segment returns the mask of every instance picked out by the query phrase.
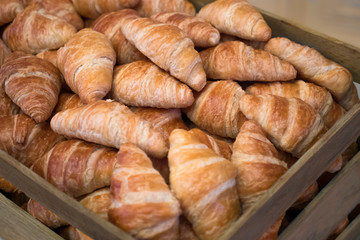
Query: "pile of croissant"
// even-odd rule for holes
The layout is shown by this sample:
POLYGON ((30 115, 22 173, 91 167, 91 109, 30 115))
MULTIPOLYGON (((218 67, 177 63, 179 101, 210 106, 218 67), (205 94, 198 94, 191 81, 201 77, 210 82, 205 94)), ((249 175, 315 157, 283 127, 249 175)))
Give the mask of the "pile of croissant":
MULTIPOLYGON (((71 0, 8 0, 0 2, 0 23, 3 33, 0 42, 0 148, 28 167, 62 191, 133 236, 140 239, 217 239, 273 185, 297 159, 301 156, 359 100, 350 72, 343 67, 327 59, 316 50, 284 38, 271 38, 272 32, 261 15, 245 0, 217 0, 205 6, 195 15, 195 9, 187 0, 71 0)), ((29 213, 68 239, 90 239, 32 199, 26 205, 29 213)), ((299 205, 313 198, 317 191, 316 181, 294 204, 299 205)), ((260 238, 276 239, 283 216, 260 238)), ((328 169, 329 173, 339 171, 345 161, 340 156, 328 169)), ((1 177, 0 189, 10 192, 16 188, 1 177)))

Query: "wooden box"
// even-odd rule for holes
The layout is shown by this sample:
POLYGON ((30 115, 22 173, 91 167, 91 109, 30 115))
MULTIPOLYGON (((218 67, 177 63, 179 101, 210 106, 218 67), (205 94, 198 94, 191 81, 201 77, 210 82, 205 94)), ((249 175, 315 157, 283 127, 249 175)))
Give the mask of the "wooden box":
MULTIPOLYGON (((228 230, 221 239, 242 239, 247 240, 258 239, 279 216, 283 214, 307 187, 316 180, 335 159, 353 142, 360 136, 360 103, 358 103, 337 123, 285 174, 278 181, 247 213, 242 215, 228 230)), ((306 239, 324 240, 338 224, 341 220, 345 218, 354 207, 360 203, 360 153, 358 153, 296 218, 282 233, 279 239, 283 240, 306 239)), ((110 223, 102 219, 73 199, 58 190, 27 168, 5 153, 0 150, 0 176, 4 177, 30 197, 38 201, 74 226, 95 239, 134 239, 110 223)), ((273 36, 283 36, 315 48, 329 58, 348 68, 351 72, 355 81, 360 83, 360 49, 354 47, 325 35, 317 33, 262 10, 264 18, 273 30, 273 36)), ((43 225, 0 194, 0 236, 6 239, 61 239, 55 233, 43 225)), ((360 235, 360 216, 358 216, 337 239, 358 239, 360 235)), ((194 1, 193 2, 198 8, 210 1, 194 1)))

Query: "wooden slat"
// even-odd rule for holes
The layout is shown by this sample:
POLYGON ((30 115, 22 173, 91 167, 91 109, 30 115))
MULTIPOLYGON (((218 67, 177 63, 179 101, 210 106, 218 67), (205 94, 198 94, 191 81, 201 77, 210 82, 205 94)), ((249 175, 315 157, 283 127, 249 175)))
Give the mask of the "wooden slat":
POLYGON ((221 239, 234 239, 241 240, 258 239, 271 225, 277 219, 283 214, 310 184, 314 182, 331 163, 339 155, 360 135, 360 103, 357 104, 337 123, 310 149, 281 177, 273 187, 269 189, 259 201, 255 204, 232 225, 221 239))
MULTIPOLYGON (((2 176, 30 197, 39 202, 46 207, 51 210, 60 217, 74 226, 78 228, 86 234, 95 239, 120 240, 118 239, 128 240, 132 240, 133 238, 112 224, 104 220, 72 198, 57 189, 49 183, 7 154, 0 150, 0 176, 2 176)), ((22 221, 21 217, 18 221, 22 221)))
POLYGON ((337 240, 360 240, 360 215, 358 215, 349 225, 336 239, 337 240))
POLYGON ((0 195, 0 239, 6 240, 23 239, 32 240, 47 239, 51 239, 60 240, 63 239, 55 233, 44 225, 35 219, 30 215, 10 200, 1 194, 0 195))
POLYGON ((311 202, 284 231, 279 238, 281 240, 289 240, 326 239, 336 227, 350 212, 360 201, 360 153, 358 153, 345 167, 311 202))

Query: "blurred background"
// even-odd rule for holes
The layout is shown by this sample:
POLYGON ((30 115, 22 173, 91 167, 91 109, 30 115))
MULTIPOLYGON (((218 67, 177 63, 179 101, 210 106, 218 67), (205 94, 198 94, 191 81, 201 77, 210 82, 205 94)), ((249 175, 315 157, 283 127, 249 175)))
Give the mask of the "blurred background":
POLYGON ((328 35, 360 48, 360 0, 247 0, 253 5, 260 8, 283 17, 307 27, 328 35))

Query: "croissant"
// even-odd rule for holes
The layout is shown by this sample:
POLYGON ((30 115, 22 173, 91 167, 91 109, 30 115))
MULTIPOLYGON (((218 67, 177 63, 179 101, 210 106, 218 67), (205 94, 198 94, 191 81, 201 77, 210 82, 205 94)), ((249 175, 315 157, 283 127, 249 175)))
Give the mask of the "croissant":
POLYGON ((23 7, 23 2, 20 0, 7 0, 5 1, 1 1, 0 8, 0 26, 11 22, 16 16, 16 15, 22 11, 23 11, 24 5, 23 7))
POLYGON ((117 226, 133 235, 137 238, 146 239, 177 239, 178 235, 179 216, 181 212, 179 203, 172 193, 162 177, 153 167, 151 161, 144 152, 131 143, 128 143, 121 146, 120 150, 117 157, 117 162, 111 178, 111 190, 112 202, 108 214, 109 220, 117 226))
POLYGON ((348 110, 359 101, 357 91, 352 81, 352 75, 348 70, 338 64, 327 59, 316 50, 312 48, 298 44, 286 38, 272 38, 265 46, 265 50, 291 63, 297 70, 300 76, 304 79, 315 83, 328 89, 333 95, 335 99, 339 102, 341 106, 348 110))
POLYGON ((202 129, 208 131, 209 133, 218 135, 224 137, 236 138, 241 126, 246 119, 239 109, 240 98, 246 94, 238 84, 230 80, 221 80, 223 81, 208 82, 205 88, 199 93, 195 93, 195 101, 192 106, 184 110, 189 119, 202 129))
POLYGON ((132 17, 130 18, 135 18, 139 17, 138 13, 134 10, 130 9, 120 11, 112 12, 101 15, 93 24, 93 29, 106 35, 106 37, 110 40, 115 51, 117 56, 117 64, 124 64, 136 61, 142 60, 146 60, 147 58, 127 40, 121 31, 121 27, 122 19, 132 17))
POLYGON ((61 80, 60 73, 57 68, 47 61, 37 57, 19 52, 15 52, 8 56, 0 71, 0 83, 4 82, 5 91, 12 101, 18 105, 24 113, 28 115, 37 122, 42 122, 48 119, 57 102, 61 86, 61 80))
POLYGON ((261 14, 250 4, 245 0, 217 0, 205 6, 199 11, 198 16, 204 19, 209 22, 219 30, 220 32, 236 36, 245 39, 253 40, 258 41, 266 41, 270 38, 272 33, 270 27, 266 23, 261 14))
POLYGON ((62 93, 59 97, 58 103, 57 104, 54 110, 54 113, 56 113, 67 110, 68 109, 79 107, 84 105, 77 94, 67 93, 62 93))
POLYGON ((59 17, 59 18, 63 19, 73 26, 78 30, 82 29, 84 27, 84 23, 83 21, 76 11, 71 1, 67 0, 23 0, 27 5, 38 2, 42 3, 44 8, 49 12, 49 13, 59 17))
MULTIPOLYGON (((245 122, 242 126, 234 144, 233 154, 231 158, 232 163, 235 165, 238 172, 236 180, 238 193, 240 198, 243 210, 247 211, 267 190, 287 171, 287 167, 286 163, 280 160, 276 149, 272 143, 267 139, 266 134, 258 124, 253 119, 245 122)), ((277 239, 277 233, 281 224, 282 218, 281 218, 259 239, 277 239)))
POLYGON ((319 114, 317 114, 313 108, 298 98, 287 98, 271 95, 244 95, 240 101, 240 111, 249 119, 254 120, 259 123, 267 134, 272 143, 282 150, 289 152, 296 157, 300 157, 325 131, 324 124, 319 114))
POLYGON ((315 111, 320 114, 320 115, 324 121, 325 126, 329 128, 333 126, 336 122, 338 120, 345 114, 345 110, 339 105, 335 103, 331 95, 327 90, 312 83, 308 83, 301 80, 298 80, 293 82, 277 82, 265 84, 266 83, 257 83, 247 88, 246 91, 252 94, 268 94, 280 96, 289 98, 293 97, 298 98, 302 100, 314 108, 315 111))
POLYGON ((36 55, 38 57, 46 60, 50 62, 56 67, 57 67, 57 51, 55 50, 51 51, 45 51, 41 52, 36 55))
POLYGON ((227 159, 230 159, 232 154, 232 147, 229 143, 213 137, 207 134, 199 129, 195 128, 194 128, 189 131, 189 132, 193 134, 201 143, 206 145, 209 149, 213 150, 216 154, 227 159))
POLYGON ((200 57, 198 53, 194 48, 193 42, 177 27, 165 24, 159 23, 152 19, 146 18, 138 18, 134 19, 125 19, 122 21, 121 30, 125 37, 138 49, 153 62, 176 78, 185 83, 195 90, 199 91, 206 85, 206 77, 200 57))
POLYGON ((110 179, 116 160, 116 151, 110 148, 103 147, 95 144, 88 143, 78 140, 68 140, 57 144, 47 153, 36 161, 32 166, 31 169, 40 176, 68 195, 76 197, 92 192, 97 189, 110 185, 110 179))
POLYGON ((14 51, 22 51, 26 53, 36 54, 42 51, 53 49, 57 49, 62 46, 76 33, 76 28, 64 20, 51 14, 46 10, 43 7, 40 2, 35 4, 32 4, 25 8, 25 10, 17 15, 13 22, 6 28, 3 34, 3 39, 8 46, 14 51))
POLYGON ((164 12, 180 12, 188 14, 192 16, 196 15, 195 14, 195 9, 194 7, 189 1, 185 0, 169 0, 165 1, 159 0, 140 0, 140 3, 136 6, 136 10, 138 11, 141 16, 148 17, 152 16, 154 14, 164 12))
MULTIPOLYGON (((175 129, 182 129, 189 130, 182 119, 181 111, 178 109, 166 109, 144 108, 138 108, 133 110, 134 113, 141 118, 151 123, 151 125, 163 135, 167 145, 169 145, 169 141, 168 139, 171 133, 175 129)), ((168 160, 167 157, 161 158, 150 157, 154 168, 162 175, 167 184, 169 181, 169 176, 170 172, 168 164, 168 160)))
POLYGON ((169 162, 170 168, 170 181, 172 189, 180 203, 186 217, 193 224, 193 230, 200 239, 218 239, 224 232, 240 215, 240 207, 239 198, 236 191, 236 182, 235 180, 237 172, 233 164, 229 161, 219 156, 213 151, 203 144, 191 133, 185 130, 179 129, 175 129, 170 136, 169 162))
MULTIPOLYGON (((101 188, 87 195, 79 201, 81 204, 97 214, 101 217, 107 220, 108 210, 110 206, 111 202, 110 193, 110 188, 101 188)), ((30 199, 27 204, 27 209, 28 213, 47 226, 52 229, 68 225, 68 223, 60 218, 55 214, 46 208, 38 202, 32 199, 30 199)))
POLYGON ((72 0, 72 2, 77 12, 82 16, 86 18, 95 19, 104 13, 111 12, 126 8, 132 8, 136 6, 139 2, 141 0, 94 0, 90 1, 86 0, 72 0))
POLYGON ((90 103, 101 99, 110 91, 112 79, 113 69, 116 59, 115 53, 108 39, 101 33, 88 29, 83 29, 75 34, 67 44, 58 50, 57 55, 57 63, 60 70, 64 76, 66 82, 73 92, 77 93, 83 103, 90 103))
POLYGON ((152 156, 161 158, 167 155, 167 149, 165 140, 161 133, 153 128, 150 123, 137 116, 129 109, 121 103, 108 101, 98 101, 88 105, 67 110, 56 114, 51 121, 51 126, 54 131, 69 137, 79 138, 88 141, 112 147, 119 148, 121 144, 128 142, 134 143, 152 156))
POLYGON ((249 81, 253 80, 260 81, 277 81, 282 80, 282 81, 294 79, 296 76, 296 71, 292 65, 262 50, 256 50, 239 41, 229 41, 221 43, 215 47, 201 51, 200 54, 208 78, 217 79, 229 79, 243 81, 249 81))
POLYGON ((45 122, 43 123, 36 123, 29 117, 23 114, 17 114, 19 115, 0 117, 0 128, 2 131, 0 135, 0 149, 6 152, 13 157, 26 166, 29 167, 40 157, 50 150, 55 144, 63 140, 63 138, 51 130, 49 124, 45 122))
POLYGON ((150 107, 163 108, 182 108, 190 106, 195 101, 191 89, 184 84, 181 83, 171 76, 159 68, 153 63, 145 61, 137 61, 124 65, 118 66, 115 70, 111 94, 114 99, 130 106, 150 107))
POLYGON ((194 43, 195 47, 203 47, 205 48, 214 46, 218 44, 220 39, 220 34, 218 30, 201 18, 189 15, 184 13, 174 12, 165 12, 159 13, 150 17, 160 22, 173 25, 178 27, 185 32, 188 36, 194 43))

